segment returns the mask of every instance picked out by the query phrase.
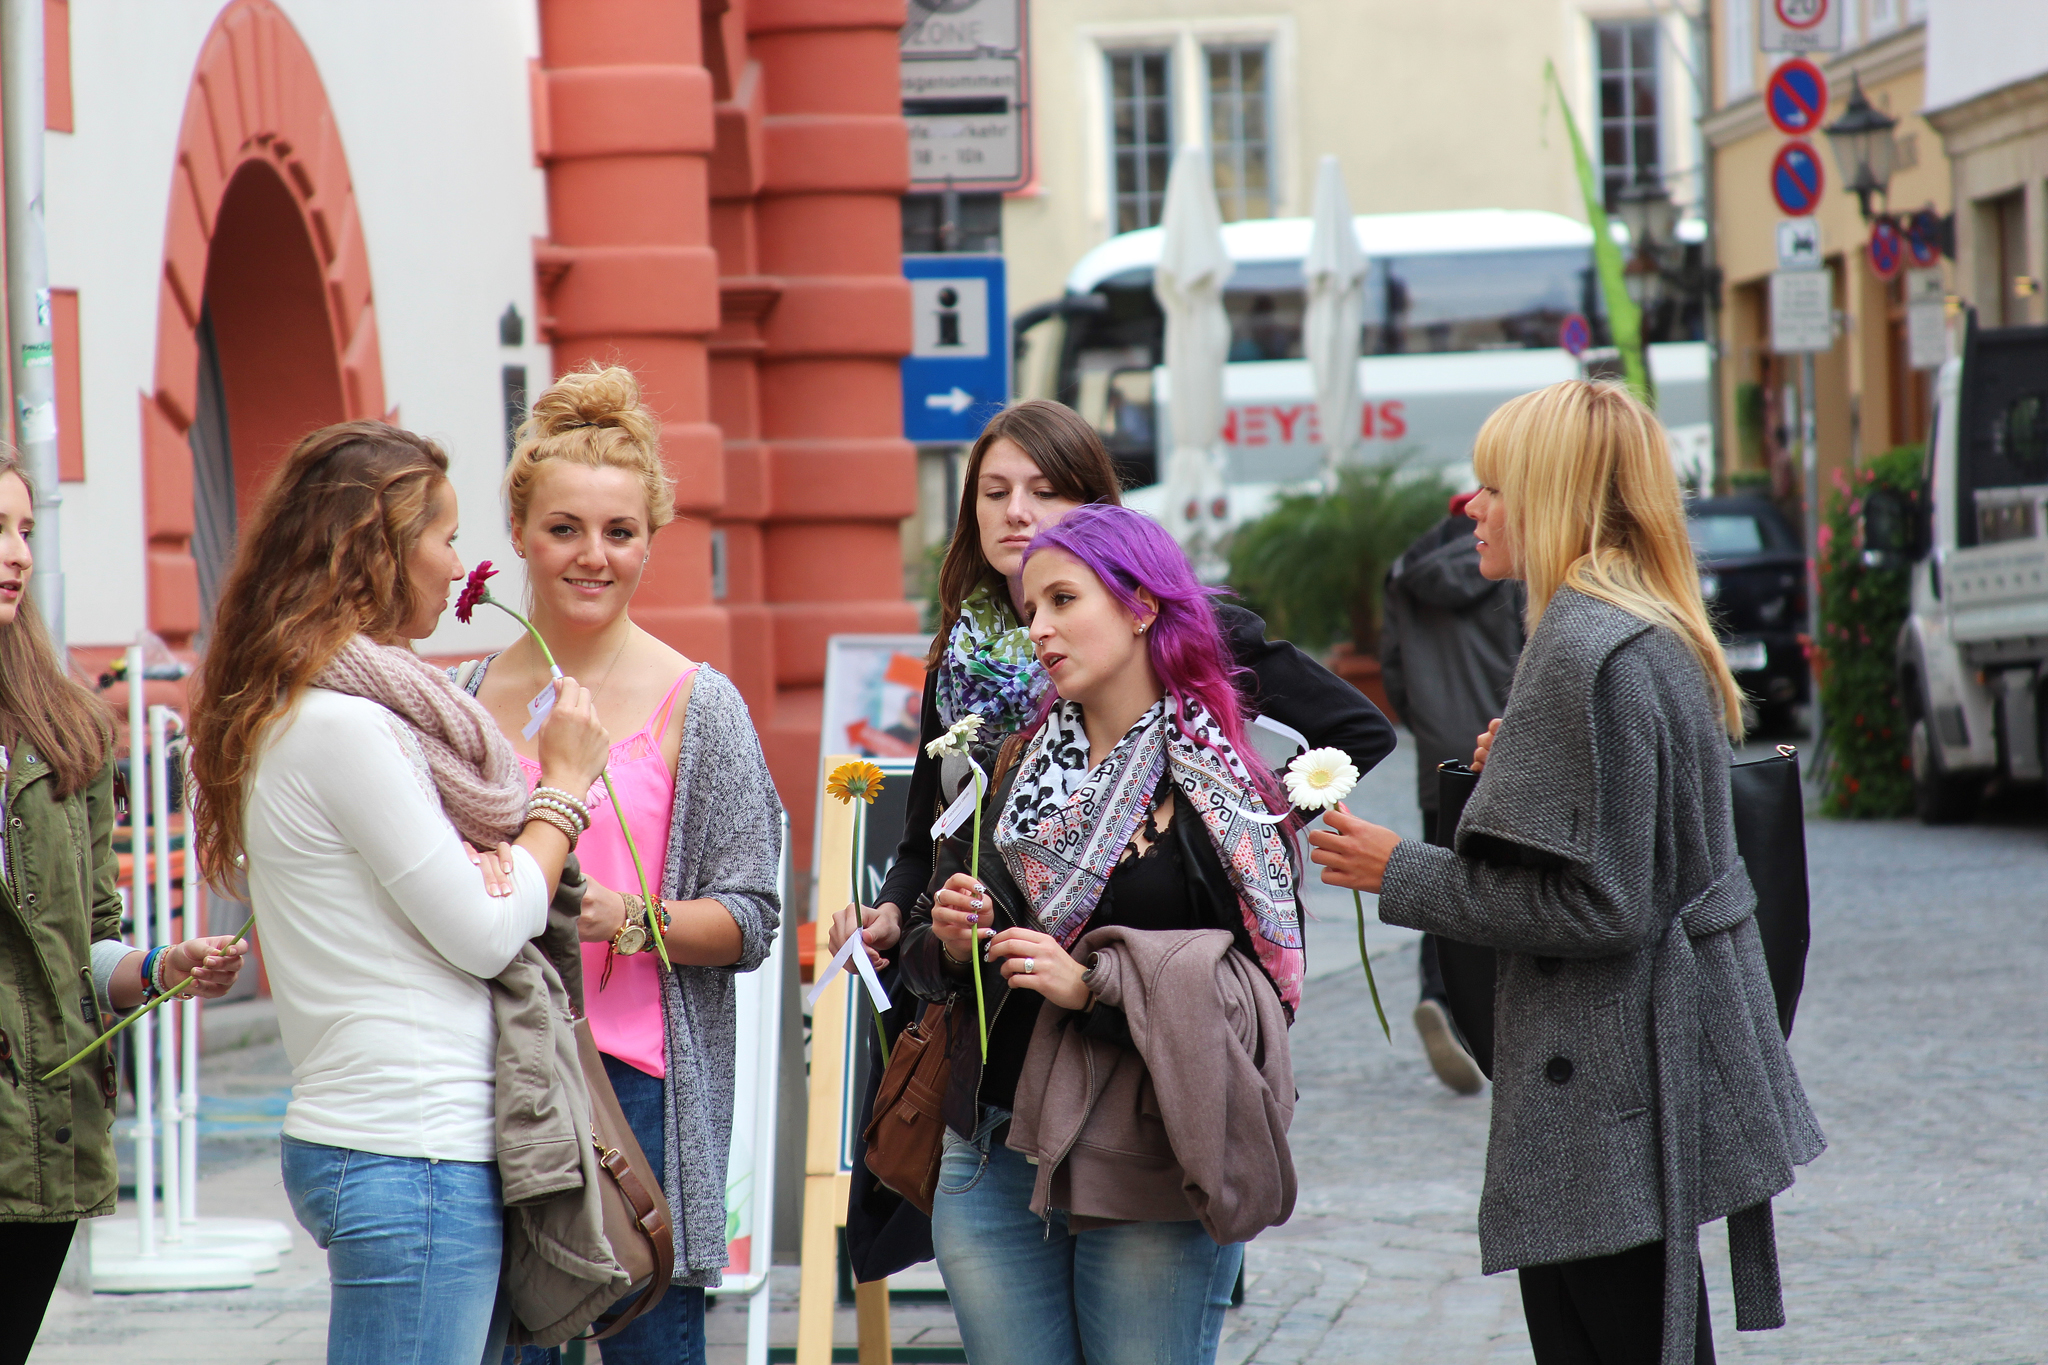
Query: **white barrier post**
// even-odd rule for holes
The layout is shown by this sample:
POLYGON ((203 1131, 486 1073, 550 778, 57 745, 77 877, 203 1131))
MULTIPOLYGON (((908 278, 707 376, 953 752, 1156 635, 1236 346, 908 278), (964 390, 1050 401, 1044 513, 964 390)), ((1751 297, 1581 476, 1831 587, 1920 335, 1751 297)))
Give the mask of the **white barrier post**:
MULTIPOLYGON (((196 1150, 180 1162, 181 1110, 178 1079, 178 1014, 190 1005, 168 1005, 141 1019, 134 1027, 136 1182, 137 1219, 98 1221, 91 1240, 91 1278, 95 1292, 120 1293, 251 1287, 259 1270, 276 1269, 277 1252, 195 1246, 180 1216, 190 1205, 196 1174, 196 1150), (164 1226, 161 1247, 156 1228, 157 1126, 160 1118, 163 1147, 164 1226), (162 1038, 157 1037, 158 1015, 162 1015, 162 1038)), ((130 736, 129 779, 132 867, 130 893, 135 945, 146 950, 155 942, 171 943, 168 781, 165 753, 168 733, 177 716, 166 707, 149 708, 145 730, 145 659, 139 646, 127 651, 130 736)), ((196 1149, 196 1126, 186 1126, 183 1134, 196 1149)), ((187 1013, 188 1031, 197 1022, 187 1013)))
MULTIPOLYGON (((180 1184, 183 1170, 180 1158, 180 1099, 178 1091, 178 1049, 176 1008, 159 1009, 148 1022, 157 1023, 157 1096, 162 1162, 163 1241, 174 1246, 182 1242, 180 1184)), ((170 710, 162 705, 149 707, 148 802, 156 944, 167 945, 178 941, 172 921, 167 746, 170 710)))
MULTIPOLYGON (((195 996, 179 1005, 182 1046, 182 1153, 185 1163, 180 1218, 185 1225, 197 1224, 197 1179, 199 1098, 197 1085, 200 1035, 200 1004, 195 996)), ((182 790, 185 815, 183 897, 186 937, 203 936, 209 932, 203 882, 199 875, 194 818, 194 792, 188 745, 185 751, 182 790)))
MULTIPOLYGON (((150 798, 144 772, 146 741, 144 717, 143 650, 138 644, 127 651, 129 734, 128 790, 131 838, 130 906, 135 946, 145 952, 153 946, 147 867, 146 836, 150 798)), ((139 1021, 129 1050, 135 1061, 135 1091, 136 1197, 139 1231, 136 1250, 146 1258, 156 1255, 155 1200, 157 1188, 153 1134, 153 1067, 154 1017, 139 1021)))

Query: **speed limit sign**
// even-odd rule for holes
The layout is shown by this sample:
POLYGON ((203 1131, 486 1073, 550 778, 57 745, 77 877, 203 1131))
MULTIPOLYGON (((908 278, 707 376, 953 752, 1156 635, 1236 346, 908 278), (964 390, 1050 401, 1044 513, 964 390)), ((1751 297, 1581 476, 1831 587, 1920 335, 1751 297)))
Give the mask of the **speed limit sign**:
POLYGON ((1841 45, 1841 7, 1845 0, 1761 0, 1761 50, 1768 52, 1804 53, 1837 51, 1841 45))

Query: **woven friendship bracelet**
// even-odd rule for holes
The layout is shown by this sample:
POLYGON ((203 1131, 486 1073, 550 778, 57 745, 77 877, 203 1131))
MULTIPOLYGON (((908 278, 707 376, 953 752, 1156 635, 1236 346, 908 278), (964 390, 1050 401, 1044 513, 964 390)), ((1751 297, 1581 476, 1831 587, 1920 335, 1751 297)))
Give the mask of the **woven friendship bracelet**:
POLYGON ((551 805, 544 806, 535 802, 528 807, 527 816, 529 820, 536 820, 549 824, 564 835, 573 851, 582 832, 571 817, 551 805))

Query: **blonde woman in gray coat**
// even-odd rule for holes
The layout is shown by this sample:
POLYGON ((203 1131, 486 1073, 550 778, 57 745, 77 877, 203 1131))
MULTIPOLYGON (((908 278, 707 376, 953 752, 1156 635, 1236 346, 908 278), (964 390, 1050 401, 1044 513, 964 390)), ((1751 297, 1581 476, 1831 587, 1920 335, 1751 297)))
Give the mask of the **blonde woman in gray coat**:
POLYGON ((1485 575, 1526 582, 1528 637, 1505 714, 1474 754, 1483 774, 1458 826, 1455 851, 1428 845, 1339 812, 1311 839, 1328 883, 1379 893, 1382 920, 1499 950, 1494 1103, 1479 1231, 1485 1272, 1516 1268, 1538 1365, 1685 1365, 1714 1359, 1696 1228, 1727 1218, 1739 1330, 1783 1325, 1770 1202, 1825 1145, 1784 1046, 1754 916, 1755 895, 1736 849, 1730 801, 1729 739, 1742 733, 1741 699, 1705 613, 1665 438, 1654 416, 1619 387, 1570 380, 1507 402, 1480 430, 1473 465, 1483 486, 1470 504, 1485 575))

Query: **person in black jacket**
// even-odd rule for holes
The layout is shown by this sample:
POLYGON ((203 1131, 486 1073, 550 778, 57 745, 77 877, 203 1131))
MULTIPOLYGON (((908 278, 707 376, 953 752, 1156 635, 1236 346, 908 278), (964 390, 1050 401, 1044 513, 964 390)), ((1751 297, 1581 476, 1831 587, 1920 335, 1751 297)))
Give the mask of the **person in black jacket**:
MULTIPOLYGON (((910 814, 893 864, 873 907, 845 907, 830 923, 829 950, 835 952, 859 924, 877 966, 883 968, 935 866, 932 824, 970 777, 965 759, 933 760, 922 748, 971 711, 984 717, 974 753, 984 772, 992 771, 995 752, 1034 712, 1049 685, 1019 618, 1016 593, 1024 550, 1036 532, 1082 504, 1122 502, 1114 463, 1093 427, 1064 404, 1033 399, 1007 407, 992 419, 970 451, 955 530, 939 575, 940 620, 929 660, 922 702, 920 748, 908 795, 910 814)), ((1310 746, 1341 748, 1363 774, 1380 763, 1397 745, 1391 724, 1362 694, 1290 644, 1266 639, 1263 620, 1239 606, 1222 602, 1215 608, 1236 662, 1255 675, 1250 708, 1305 735, 1310 746)), ((870 1281, 931 1257, 929 1226, 918 1211, 877 1185, 857 1159, 846 1233, 856 1277, 870 1281)), ((1230 1259, 1224 1295, 1235 1281, 1237 1258, 1230 1259)))
MULTIPOLYGON (((1470 758, 1475 739, 1504 708, 1522 643, 1524 594, 1519 582, 1490 580, 1481 573, 1474 524, 1464 512, 1470 493, 1452 499, 1448 516, 1416 540, 1393 564, 1387 577, 1381 659, 1388 699, 1416 741, 1418 796, 1426 842, 1438 838, 1438 765, 1470 758)), ((1434 935, 1424 935, 1420 949, 1420 995, 1413 1019, 1437 1078, 1459 1094, 1478 1094, 1485 1078, 1453 1029, 1434 935)))

